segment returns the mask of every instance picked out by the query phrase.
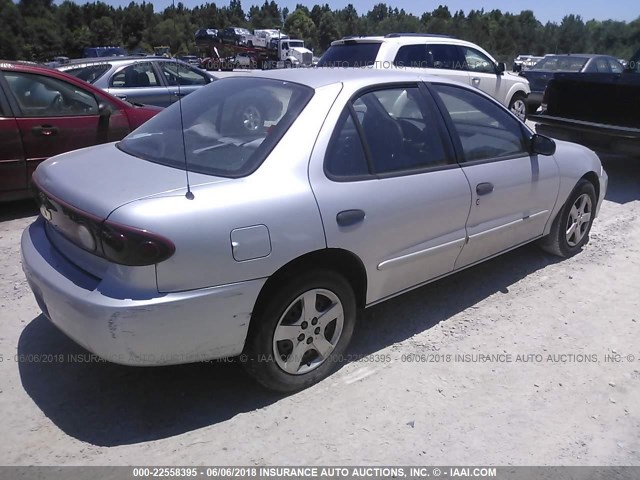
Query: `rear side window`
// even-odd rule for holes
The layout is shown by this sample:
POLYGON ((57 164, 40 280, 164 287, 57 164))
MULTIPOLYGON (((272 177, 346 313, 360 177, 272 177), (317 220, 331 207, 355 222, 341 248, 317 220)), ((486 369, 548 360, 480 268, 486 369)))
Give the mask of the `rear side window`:
POLYGON ((468 162, 528 154, 525 145, 525 139, 521 123, 508 112, 491 100, 473 91, 463 88, 439 84, 434 87, 451 119, 461 143, 464 156, 463 162, 468 162))
POLYGON ((347 43, 334 45, 329 48, 321 58, 318 63, 318 67, 362 67, 374 65, 381 44, 379 43, 345 42, 347 43))
POLYGON ((337 125, 337 126, 326 154, 326 161, 325 165, 327 172, 334 176, 346 178, 351 177, 361 177, 370 174, 362 143, 351 110, 346 109, 337 125))
POLYGON ((439 68, 457 70, 465 70, 465 59, 459 47, 454 45, 436 44, 427 45, 427 60, 429 68, 439 68))
POLYGON ((279 141, 301 112, 313 95, 312 88, 293 83, 259 78, 230 78, 217 81, 199 89, 152 118, 118 144, 119 148, 128 154, 162 165, 183 169, 204 174, 234 178, 248 175, 260 165, 279 141))
POLYGON ((107 71, 111 69, 111 65, 102 63, 102 64, 89 65, 82 67, 73 68, 64 70, 65 73, 72 75, 89 83, 94 83, 98 79, 104 75, 107 71))
POLYGON ((331 175, 345 177, 372 174, 381 175, 408 172, 446 165, 452 163, 451 156, 443 141, 444 132, 417 87, 385 88, 365 93, 353 101, 348 107, 348 114, 337 126, 325 159, 326 169, 331 175))
POLYGON ((437 68, 457 70, 461 70, 465 69, 465 59, 460 49, 456 45, 434 44, 415 44, 400 47, 393 64, 400 67, 421 68, 437 68))

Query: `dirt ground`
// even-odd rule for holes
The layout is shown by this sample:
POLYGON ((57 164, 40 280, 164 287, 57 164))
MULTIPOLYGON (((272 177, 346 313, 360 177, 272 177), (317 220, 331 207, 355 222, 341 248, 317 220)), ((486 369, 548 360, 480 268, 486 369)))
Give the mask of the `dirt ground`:
POLYGON ((640 465, 640 162, 629 159, 606 159, 605 166, 610 176, 610 188, 586 249, 572 259, 560 261, 530 245, 365 311, 349 353, 355 359, 325 381, 291 397, 272 394, 255 385, 237 365, 218 363, 139 369, 95 361, 43 318, 25 281, 20 265, 19 236, 36 214, 30 201, 0 207, 0 465, 64 465, 281 464, 296 465, 411 464, 434 465, 640 465))

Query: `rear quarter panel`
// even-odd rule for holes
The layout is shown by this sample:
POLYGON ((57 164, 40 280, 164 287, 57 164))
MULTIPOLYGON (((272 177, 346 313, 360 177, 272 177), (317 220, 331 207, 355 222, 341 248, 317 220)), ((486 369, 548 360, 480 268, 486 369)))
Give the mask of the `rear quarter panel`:
POLYGON ((184 190, 172 195, 162 196, 140 200, 124 205, 113 212, 108 219, 128 225, 142 226, 173 241, 176 247, 175 255, 156 266, 158 290, 162 292, 182 291, 268 277, 288 262, 306 253, 327 247, 324 232, 316 201, 309 184, 308 173, 309 158, 317 135, 330 107, 340 90, 340 84, 316 89, 315 96, 262 165, 250 176, 193 188, 194 200, 187 200, 184 190), (267 255, 251 260, 235 261, 232 250, 231 233, 234 229, 262 225, 267 226, 271 251, 267 255))

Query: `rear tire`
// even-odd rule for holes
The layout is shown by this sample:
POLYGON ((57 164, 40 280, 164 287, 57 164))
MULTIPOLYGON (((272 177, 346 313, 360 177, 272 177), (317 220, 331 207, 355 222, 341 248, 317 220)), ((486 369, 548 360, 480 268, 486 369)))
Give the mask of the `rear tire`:
POLYGON ((293 277, 277 290, 261 308, 253 313, 250 331, 244 350, 246 360, 243 365, 248 373, 268 389, 284 392, 294 392, 308 387, 327 377, 336 370, 351 339, 356 321, 357 308, 353 289, 343 276, 327 270, 313 270, 293 277))
POLYGON ((581 179, 568 198, 565 204, 555 218, 549 234, 540 240, 539 244, 542 249, 554 255, 566 258, 570 257, 579 252, 588 241, 590 231, 594 218, 597 202, 594 185, 585 179, 581 179))

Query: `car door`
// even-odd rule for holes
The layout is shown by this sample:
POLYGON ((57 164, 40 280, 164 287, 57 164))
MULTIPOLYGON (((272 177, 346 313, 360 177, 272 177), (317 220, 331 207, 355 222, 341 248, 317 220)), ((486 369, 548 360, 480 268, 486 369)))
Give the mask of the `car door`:
POLYGON ((464 67, 464 59, 461 55, 461 52, 457 46, 444 44, 430 44, 419 43, 415 44, 400 46, 394 60, 394 65, 401 68, 422 68, 426 69, 425 73, 440 76, 469 85, 470 79, 469 74, 464 67))
POLYGON ((361 259, 367 272, 367 303, 372 303, 452 271, 457 257, 465 240, 465 222, 469 212, 471 193, 466 178, 452 157, 453 152, 444 127, 433 105, 416 84, 396 84, 363 91, 345 104, 344 99, 334 107, 325 122, 312 155, 310 176, 312 187, 317 199, 325 230, 327 246, 351 251, 361 259))
POLYGON ((21 137, 17 121, 14 116, 4 92, 5 83, 2 78, 2 74, 0 71, 0 144, 2 147, 0 149, 0 199, 6 200, 18 197, 28 186, 26 170, 26 163, 23 150, 21 137))
POLYGON ((211 78, 206 73, 180 62, 170 61, 160 61, 156 63, 164 82, 168 85, 170 98, 172 103, 207 84, 211 82, 211 78))
POLYGON ((466 227, 468 239, 455 265, 456 269, 464 267, 541 236, 555 204, 559 188, 558 168, 553 156, 531 155, 529 151, 531 134, 520 121, 504 108, 480 93, 453 85, 433 84, 433 88, 454 138, 459 161, 471 187, 472 201, 466 227))
POLYGON ((506 105, 506 97, 510 86, 503 81, 503 76, 498 73, 495 62, 483 53, 476 49, 462 45, 460 48, 463 54, 466 68, 470 76, 470 85, 477 88, 491 96, 506 105))
POLYGON ((165 107, 172 103, 168 85, 163 82, 160 76, 150 61, 140 61, 124 67, 114 73, 109 80, 109 86, 107 91, 113 95, 131 102, 160 106, 165 107))
POLYGON ((82 89, 75 85, 55 77, 41 74, 13 71, 4 73, 12 107, 16 114, 16 119, 22 140, 26 165, 27 180, 39 163, 48 157, 72 150, 96 144, 99 138, 105 134, 108 124, 101 125, 97 98, 90 92, 82 89))

